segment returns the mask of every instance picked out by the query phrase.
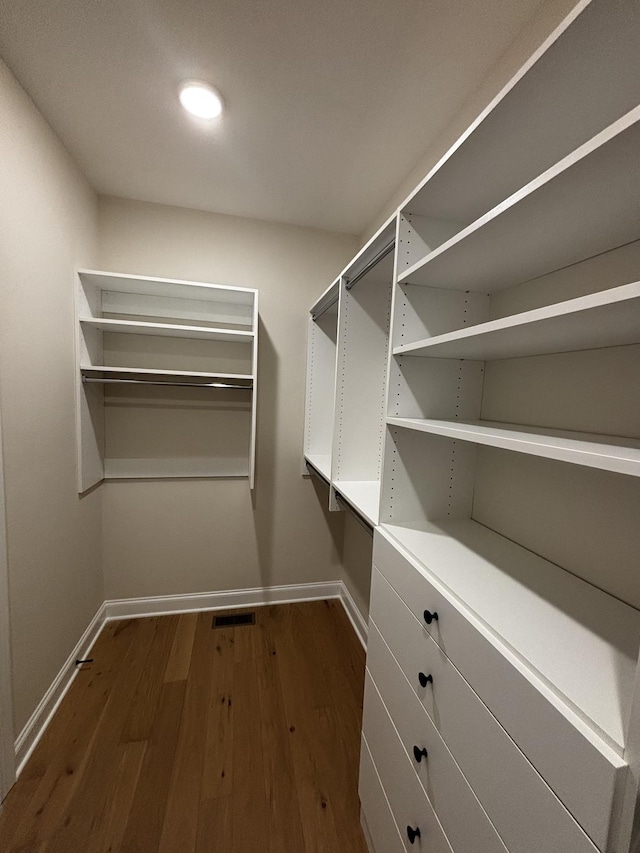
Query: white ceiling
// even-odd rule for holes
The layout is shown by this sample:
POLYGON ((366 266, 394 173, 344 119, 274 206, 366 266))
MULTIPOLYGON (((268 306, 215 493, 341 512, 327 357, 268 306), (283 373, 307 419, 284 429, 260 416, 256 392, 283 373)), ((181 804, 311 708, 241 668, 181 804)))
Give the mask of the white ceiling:
POLYGON ((0 0, 0 53, 60 137, 95 188, 101 193, 212 211, 313 226, 357 234, 363 230, 541 4, 542 0, 27 0, 0 0), (222 119, 210 126, 191 119, 178 106, 177 83, 193 76, 219 87, 228 107, 222 119))

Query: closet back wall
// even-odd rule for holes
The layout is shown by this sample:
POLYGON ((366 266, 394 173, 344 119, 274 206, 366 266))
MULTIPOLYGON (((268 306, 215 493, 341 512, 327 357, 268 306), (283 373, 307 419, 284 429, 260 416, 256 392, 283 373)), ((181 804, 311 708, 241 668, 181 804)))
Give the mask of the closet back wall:
POLYGON ((357 239, 348 235, 108 197, 99 198, 99 232, 98 269, 258 288, 260 305, 258 423, 256 490, 252 500, 246 480, 192 480, 115 482, 103 484, 105 586, 107 599, 176 594, 314 582, 341 579, 342 513, 326 513, 324 496, 318 499, 319 483, 301 476, 301 459, 306 347, 306 317, 310 303, 356 252, 357 239))

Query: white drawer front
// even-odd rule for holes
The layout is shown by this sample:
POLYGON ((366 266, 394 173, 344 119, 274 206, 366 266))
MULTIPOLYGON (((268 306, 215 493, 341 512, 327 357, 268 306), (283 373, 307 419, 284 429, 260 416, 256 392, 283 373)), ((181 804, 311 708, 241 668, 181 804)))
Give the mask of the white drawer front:
POLYGON ((555 706, 500 649, 498 641, 494 644, 469 621, 437 582, 433 582, 376 529, 374 537, 374 563, 424 628, 442 649, 600 848, 606 850, 616 791, 622 788, 627 769, 624 761, 603 745, 601 750, 555 706), (423 618, 424 609, 439 613, 429 626, 423 618))
POLYGON ((396 826, 367 746, 363 742, 361 748, 359 776, 359 794, 366 825, 375 849, 371 853, 404 853, 404 846, 398 830, 396 826))
POLYGON ((365 721, 371 712, 370 704, 376 705, 382 698, 408 756, 430 800, 453 849, 458 853, 506 853, 506 848, 428 715, 410 686, 373 624, 369 630, 378 637, 370 639, 367 662, 368 670, 365 686, 365 721), (414 746, 419 750, 417 762, 414 752, 414 746), (420 752, 424 748, 428 752, 426 757, 420 752))
POLYGON ((370 701, 366 707, 363 722, 363 742, 370 752, 407 853, 452 853, 452 849, 445 836, 443 830, 402 746, 392 723, 379 697, 374 701, 370 701), (420 835, 411 843, 408 830, 419 830, 420 835))
MULTIPOLYGON (((506 845, 511 853, 595 853, 596 848, 581 828, 452 664, 437 643, 431 638, 380 573, 374 567, 371 597, 371 620, 384 639, 506 845), (433 682, 421 687, 418 677, 419 672, 432 676, 433 682)), ((376 660, 375 643, 381 640, 373 630, 368 653, 376 660)))

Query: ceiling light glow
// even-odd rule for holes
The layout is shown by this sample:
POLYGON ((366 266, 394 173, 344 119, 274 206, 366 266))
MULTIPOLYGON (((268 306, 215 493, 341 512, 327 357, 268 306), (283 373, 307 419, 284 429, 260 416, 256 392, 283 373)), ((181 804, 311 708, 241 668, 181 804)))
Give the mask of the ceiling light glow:
POLYGON ((212 87, 207 84, 197 81, 191 80, 184 83, 180 86, 179 98, 182 105, 189 113, 199 118, 207 119, 211 119, 215 118, 221 114, 223 107, 222 99, 218 92, 212 87))

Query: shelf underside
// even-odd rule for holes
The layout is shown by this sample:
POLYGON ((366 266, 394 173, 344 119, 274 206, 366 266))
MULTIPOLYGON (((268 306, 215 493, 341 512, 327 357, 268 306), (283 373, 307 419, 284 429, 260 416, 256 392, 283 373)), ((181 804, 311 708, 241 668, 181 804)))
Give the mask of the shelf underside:
POLYGON ((338 480, 333 483, 335 489, 373 528, 378 524, 380 501, 380 481, 348 481, 338 480))
POLYGON ((640 638, 640 612, 614 598, 474 521, 465 520, 417 525, 384 524, 383 529, 421 564, 427 577, 433 576, 484 624, 488 632, 497 637, 559 694, 580 716, 607 736, 621 750, 625 742, 640 638))
POLYGON ((108 458, 104 459, 105 479, 160 479, 183 478, 244 478, 249 476, 249 463, 247 458, 200 458, 186 457, 184 458, 161 458, 157 459, 135 458, 122 459, 118 458, 108 458))
POLYGON ((640 342, 640 282, 629 284, 497 320, 484 323, 394 348, 395 355, 482 360, 493 360, 634 344, 640 342))
POLYGON ((400 281, 443 288, 490 292, 523 282, 640 238, 640 171, 637 167, 637 153, 640 142, 640 107, 636 109, 500 204, 411 267, 400 277, 400 281))
POLYGON ((389 425, 498 448, 633 476, 640 476, 640 440, 617 438, 586 433, 554 430, 484 421, 463 422, 459 421, 394 417, 386 419, 389 425))
POLYGON ((102 318, 81 318, 79 323, 86 327, 109 333, 141 335, 159 337, 172 337, 241 343, 251 343, 255 337, 252 332, 184 325, 133 321, 102 318))
POLYGON ((153 384, 167 384, 192 385, 196 387, 214 387, 241 386, 251 391, 253 383, 253 377, 249 374, 208 373, 188 371, 179 371, 103 366, 95 366, 81 365, 81 373, 84 378, 95 381, 115 382, 122 381, 123 384, 129 381, 153 384))

